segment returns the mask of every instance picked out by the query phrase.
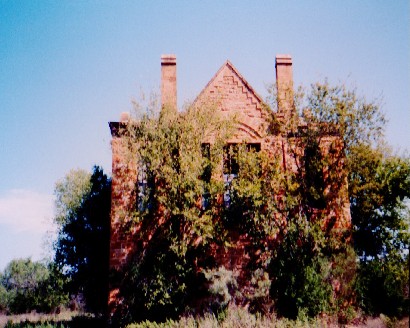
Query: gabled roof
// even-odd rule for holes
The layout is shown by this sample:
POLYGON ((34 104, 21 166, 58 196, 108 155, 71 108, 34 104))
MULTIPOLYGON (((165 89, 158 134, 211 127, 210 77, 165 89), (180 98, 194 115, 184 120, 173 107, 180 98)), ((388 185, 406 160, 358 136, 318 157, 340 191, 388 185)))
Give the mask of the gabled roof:
POLYGON ((211 86, 214 82, 214 81, 218 79, 224 70, 226 68, 227 68, 232 71, 232 72, 238 79, 247 88, 248 92, 254 96, 260 104, 261 103, 263 102, 262 98, 260 97, 252 87, 229 60, 226 60, 226 61, 220 68, 212 78, 203 89, 194 101, 193 103, 196 104, 196 103, 206 92, 211 86))

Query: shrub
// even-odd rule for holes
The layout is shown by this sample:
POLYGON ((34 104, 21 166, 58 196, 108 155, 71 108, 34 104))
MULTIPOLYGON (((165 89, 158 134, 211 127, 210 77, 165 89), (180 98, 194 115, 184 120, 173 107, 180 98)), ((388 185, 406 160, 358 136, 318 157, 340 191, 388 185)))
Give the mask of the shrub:
POLYGON ((29 312, 34 310, 38 311, 49 312, 67 301, 68 297, 63 291, 64 281, 60 274, 52 265, 48 266, 39 262, 33 262, 29 259, 20 259, 16 260, 12 260, 8 265, 1 276, 0 293, 0 309, 7 312, 16 314, 29 312))
POLYGON ((270 273, 273 278, 271 288, 271 294, 275 302, 275 306, 279 315, 294 319, 300 315, 304 314, 313 317, 329 309, 330 306, 331 286, 329 282, 329 275, 330 261, 321 252, 324 247, 320 245, 323 241, 323 233, 320 228, 303 219, 303 217, 289 223, 287 235, 277 248, 271 261, 270 266, 270 273))
POLYGON ((208 283, 208 291, 210 295, 208 302, 209 306, 213 313, 220 313, 225 310, 229 303, 232 299, 237 289, 237 283, 235 275, 233 271, 227 270, 225 267, 221 267, 217 269, 208 270, 204 272, 205 277, 208 283))
POLYGON ((370 261, 364 261, 360 263, 358 274, 358 279, 356 287, 359 304, 367 314, 376 315, 383 313, 389 316, 400 316, 409 315, 409 258, 408 255, 405 257, 399 256, 395 257, 393 256, 380 259, 374 259, 370 261))

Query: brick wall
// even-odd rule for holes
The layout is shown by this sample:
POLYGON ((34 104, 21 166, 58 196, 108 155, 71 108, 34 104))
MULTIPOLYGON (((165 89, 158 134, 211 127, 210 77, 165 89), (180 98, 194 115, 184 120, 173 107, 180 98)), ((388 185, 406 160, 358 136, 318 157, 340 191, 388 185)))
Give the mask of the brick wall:
MULTIPOLYGON (((282 163, 282 170, 297 171, 298 161, 303 154, 303 149, 298 146, 298 139, 286 130, 273 134, 269 130, 271 112, 267 112, 266 106, 259 96, 231 63, 227 60, 201 92, 195 101, 194 105, 211 102, 216 105, 216 115, 235 115, 238 120, 236 131, 228 142, 239 143, 244 141, 261 144, 261 149, 268 152, 282 163)), ((136 246, 134 235, 139 227, 132 226, 130 214, 136 207, 136 192, 137 168, 135 163, 125 156, 121 127, 125 127, 129 118, 127 115, 122 115, 121 122, 110 122, 112 137, 112 188, 110 262, 111 271, 120 274, 126 267, 136 246)), ((276 73, 278 97, 278 111, 275 115, 279 122, 283 124, 288 120, 295 119, 296 125, 300 127, 305 124, 295 113, 293 103, 293 91, 292 60, 289 55, 278 55, 276 61, 276 73)), ((238 273, 239 280, 245 285, 249 282, 249 275, 244 269, 254 252, 246 236, 237 235, 231 237, 236 241, 233 247, 222 247, 214 245, 213 250, 216 263, 238 273)), ((176 57, 172 55, 163 55, 161 59, 161 79, 162 106, 170 106, 177 109, 176 69, 176 57)), ((330 206, 324 210, 329 220, 323 222, 324 226, 331 225, 335 232, 350 227, 350 212, 346 186, 346 193, 338 194, 334 197, 330 206), (329 218, 338 218, 335 222, 329 218)), ((121 301, 118 297, 118 283, 121 279, 112 279, 110 287, 110 305, 112 311, 121 301)), ((337 136, 330 136, 322 139, 320 147, 325 154, 331 145, 338 144, 337 136)), ((343 160, 334 164, 336 170, 343 173, 343 160)), ((326 192, 329 196, 332 192, 332 186, 328 186, 326 192)), ((339 143, 339 148, 343 145, 339 143)))

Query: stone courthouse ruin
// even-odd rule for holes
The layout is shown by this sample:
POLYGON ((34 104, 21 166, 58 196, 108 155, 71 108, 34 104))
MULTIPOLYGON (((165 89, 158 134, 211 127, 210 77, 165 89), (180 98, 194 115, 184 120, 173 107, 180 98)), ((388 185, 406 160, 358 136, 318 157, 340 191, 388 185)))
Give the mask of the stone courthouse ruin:
MULTIPOLYGON (((267 150, 279 158, 284 170, 296 170, 293 152, 290 149, 298 135, 283 128, 279 133, 268 133, 270 123, 266 109, 266 105, 252 87, 230 62, 226 61, 201 92, 195 100, 195 104, 208 101, 213 101, 218 104, 216 110, 220 114, 225 115, 235 113, 239 121, 232 136, 226 143, 231 144, 239 144, 245 142, 253 147, 257 151, 267 150)), ((127 219, 127 214, 136 209, 137 168, 129 165, 123 155, 121 127, 126 126, 129 116, 122 113, 120 122, 109 122, 112 136, 112 191, 110 257, 109 264, 111 270, 117 278, 127 267, 136 246, 134 235, 138 227, 129 228, 124 223, 127 219)), ((276 55, 276 76, 278 105, 277 110, 273 115, 278 125, 286 125, 289 120, 294 120, 298 130, 303 130, 306 124, 303 119, 296 114, 293 102, 293 77, 292 58, 288 55, 276 55)), ((162 55, 161 60, 161 98, 162 104, 177 109, 177 72, 176 57, 172 55, 162 55)), ((218 265, 223 266, 230 270, 242 270, 246 264, 246 260, 249 256, 246 246, 246 237, 242 236, 237 244, 229 249, 220 249, 216 252, 218 265)), ((341 199, 337 197, 333 203, 322 211, 326 212, 326 216, 333 219, 332 229, 342 229, 350 226, 350 215, 348 197, 341 199)), ((118 303, 119 284, 120 279, 111 282, 109 300, 111 307, 116 307, 118 303)), ((321 148, 326 152, 326 144, 338 139, 338 135, 330 135, 323 138, 321 148)))

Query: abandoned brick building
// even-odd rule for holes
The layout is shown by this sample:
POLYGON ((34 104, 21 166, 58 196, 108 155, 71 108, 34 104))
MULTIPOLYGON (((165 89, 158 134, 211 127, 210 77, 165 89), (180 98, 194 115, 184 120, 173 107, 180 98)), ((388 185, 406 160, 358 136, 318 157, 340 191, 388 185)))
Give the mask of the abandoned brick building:
MULTIPOLYGON (((196 99, 196 103, 206 100, 218 100, 217 112, 222 113, 236 113, 239 118, 237 129, 228 143, 232 144, 246 142, 256 146, 258 150, 271 149, 280 157, 284 167, 293 170, 294 162, 289 151, 290 144, 286 133, 271 135, 266 132, 268 124, 263 100, 230 62, 226 61, 205 87, 196 99)), ((122 113, 120 122, 110 122, 112 137, 112 196, 111 213, 110 270, 119 272, 126 267, 134 248, 133 233, 123 228, 124 215, 135 203, 134 189, 137 178, 137 169, 126 165, 122 152, 122 140, 119 131, 120 126, 126 124, 129 119, 129 115, 122 113)), ((292 57, 288 55, 276 55, 276 78, 278 97, 278 109, 274 114, 279 124, 284 124, 294 116, 292 98, 291 94, 293 86, 292 57)), ((175 55, 162 55, 161 60, 161 98, 162 104, 177 108, 177 82, 176 59, 175 55)), ((350 216, 349 203, 347 198, 338 200, 338 212, 336 226, 345 227, 350 226, 350 216)), ((240 257, 246 257, 244 248, 236 251, 226 252, 221 255, 221 264, 231 267, 241 265, 240 257)), ((110 300, 111 306, 115 306, 119 289, 117 285, 113 284, 110 287, 110 300)), ((298 117, 296 122, 300 126, 304 124, 303 119, 298 117)), ((329 135, 330 139, 335 137, 329 135)))

